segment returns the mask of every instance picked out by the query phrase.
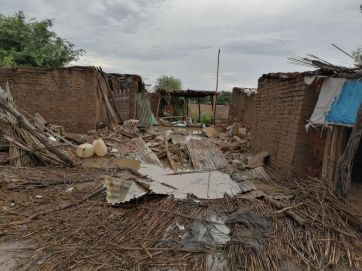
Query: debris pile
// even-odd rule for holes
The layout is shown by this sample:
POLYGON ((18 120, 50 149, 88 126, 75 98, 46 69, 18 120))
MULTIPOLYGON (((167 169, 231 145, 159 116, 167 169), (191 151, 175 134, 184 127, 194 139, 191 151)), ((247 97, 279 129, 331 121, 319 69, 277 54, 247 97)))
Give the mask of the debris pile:
POLYGON ((53 165, 68 165, 72 166, 74 162, 72 158, 62 146, 58 145, 53 142, 52 137, 47 136, 44 132, 36 129, 23 115, 16 107, 9 89, 9 85, 7 84, 4 90, 0 86, 0 118, 1 122, 7 124, 9 128, 8 131, 2 131, 3 136, 10 144, 8 162, 9 160, 10 165, 19 166, 53 165))
MULTIPOLYGON (((224 270, 239 270, 243 268, 254 270, 280 270, 291 264, 307 269, 320 270, 327 267, 342 270, 349 268, 360 269, 360 222, 351 212, 348 207, 332 194, 322 182, 313 179, 299 180, 296 186, 289 186, 292 196, 275 192, 256 190, 241 194, 212 200, 189 197, 184 199, 178 199, 172 196, 147 196, 111 209, 105 200, 106 195, 102 186, 104 170, 63 169, 57 170, 39 168, 30 170, 24 169, 17 171, 6 169, 1 174, 12 181, 2 186, 1 205, 2 232, 8 238, 24 240, 24 250, 29 252, 19 262, 18 271, 22 266, 35 270, 45 270, 56 269, 62 270, 109 269, 116 268, 132 270, 172 268, 176 270, 212 270, 209 262, 211 258, 223 259, 224 270)), ((128 171, 108 170, 107 174, 130 180, 137 177, 128 171)))
POLYGON ((106 128, 84 134, 72 134, 52 135, 56 140, 49 140, 49 136, 38 124, 36 129, 25 117, 19 114, 7 91, 2 91, 6 98, 0 99, 1 119, 10 122, 16 134, 9 138, 11 148, 17 147, 28 160, 0 168, 0 223, 1 241, 19 241, 20 247, 15 270, 241 270, 357 270, 361 268, 361 239, 362 225, 346 202, 334 195, 327 184, 315 178, 294 179, 284 183, 266 167, 269 157, 267 151, 254 154, 249 153, 250 132, 240 124, 222 125, 212 125, 206 128, 163 126, 140 129, 134 120, 110 129, 106 128), (37 141, 25 141, 24 136, 34 136, 37 141), (19 141, 26 149, 19 147, 19 141))

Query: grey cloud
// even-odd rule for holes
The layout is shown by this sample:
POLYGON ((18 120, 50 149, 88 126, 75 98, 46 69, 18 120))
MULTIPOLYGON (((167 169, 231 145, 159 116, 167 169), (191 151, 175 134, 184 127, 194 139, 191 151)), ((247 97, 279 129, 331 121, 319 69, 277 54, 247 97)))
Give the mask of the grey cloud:
POLYGON ((262 39, 258 39, 250 40, 242 38, 238 38, 240 39, 236 39, 226 42, 222 47, 227 53, 236 54, 246 54, 265 55, 284 56, 290 53, 289 44, 291 44, 291 40, 275 39, 267 39, 269 38, 262 39))
POLYGON ((329 45, 332 41, 348 51, 362 43, 359 33, 362 19, 359 9, 360 0, 339 1, 335 0, 277 0, 229 1, 227 5, 223 1, 213 0, 204 1, 170 0, 65 0, 58 1, 40 0, 1 0, 1 13, 8 15, 22 9, 28 17, 34 17, 38 19, 51 18, 55 20, 54 31, 89 53, 82 58, 82 63, 102 65, 108 70, 117 72, 138 73, 153 80, 161 74, 171 74, 183 80, 185 88, 204 89, 213 89, 215 85, 216 55, 217 49, 221 47, 220 89, 230 90, 233 85, 255 86, 261 74, 269 72, 305 70, 306 68, 288 64, 285 56, 292 52, 301 55, 311 52, 333 62, 346 61, 345 57, 329 45))

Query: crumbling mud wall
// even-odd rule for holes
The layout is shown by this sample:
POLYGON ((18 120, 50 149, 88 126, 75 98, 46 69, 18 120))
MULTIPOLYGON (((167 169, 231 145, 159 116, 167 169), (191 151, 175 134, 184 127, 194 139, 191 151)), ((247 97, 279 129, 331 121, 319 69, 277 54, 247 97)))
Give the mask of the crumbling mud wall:
POLYGON ((311 163, 310 159, 313 155, 312 151, 313 147, 305 129, 306 120, 310 117, 317 100, 317 94, 314 88, 305 84, 303 73, 288 73, 286 74, 270 74, 264 75, 259 79, 258 86, 258 92, 254 98, 255 105, 253 114, 252 137, 251 147, 256 151, 260 151, 264 150, 270 153, 270 164, 272 168, 276 169, 281 176, 287 178, 293 175, 304 175, 311 163))
POLYGON ((71 67, 67 68, 50 69, 38 68, 0 68, 0 84, 3 85, 7 82, 9 82, 12 94, 18 107, 32 115, 37 112, 41 114, 49 123, 63 126, 66 131, 77 132, 85 132, 89 130, 95 129, 98 124, 106 120, 100 104, 97 92, 97 73, 94 67, 71 67))
POLYGON ((232 121, 239 121, 243 123, 248 127, 252 127, 251 126, 253 122, 254 104, 254 98, 253 100, 254 95, 248 95, 242 88, 234 87, 232 91, 232 98, 229 111, 228 119, 232 121))
POLYGON ((111 104, 115 106, 124 121, 125 120, 132 119, 136 117, 136 92, 145 92, 144 84, 143 83, 142 78, 138 75, 122 74, 112 73, 108 74, 109 82, 113 97, 110 97, 111 104))

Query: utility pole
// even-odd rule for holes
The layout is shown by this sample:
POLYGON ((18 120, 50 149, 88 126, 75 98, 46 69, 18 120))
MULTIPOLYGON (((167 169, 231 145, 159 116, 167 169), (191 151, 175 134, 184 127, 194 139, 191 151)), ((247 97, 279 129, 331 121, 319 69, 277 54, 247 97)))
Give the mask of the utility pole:
POLYGON ((220 49, 218 50, 217 63, 217 67, 216 82, 216 86, 214 100, 214 107, 213 105, 214 113, 214 117, 213 122, 215 125, 216 119, 216 104, 218 88, 219 75, 219 71, 220 55, 220 49))

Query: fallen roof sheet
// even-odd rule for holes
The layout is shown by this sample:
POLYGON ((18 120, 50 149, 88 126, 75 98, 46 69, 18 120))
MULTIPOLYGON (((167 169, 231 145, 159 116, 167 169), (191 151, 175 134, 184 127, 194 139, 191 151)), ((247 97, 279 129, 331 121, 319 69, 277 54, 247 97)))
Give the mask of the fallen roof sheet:
POLYGON ((224 155, 219 148, 218 148, 209 140, 204 138, 198 139, 192 138, 186 144, 188 149, 193 166, 195 170, 212 170, 224 168, 227 164, 227 162, 224 155))
POLYGON ((223 198, 225 193, 231 196, 241 192, 239 185, 231 179, 229 175, 218 171, 200 172, 195 172, 189 171, 181 173, 175 173, 170 169, 152 165, 141 165, 139 172, 153 180, 149 184, 150 190, 157 194, 173 194, 175 198, 187 198, 187 194, 192 194, 198 198, 203 199, 210 199, 223 198))
POLYGON ((139 137, 140 138, 134 138, 128 141, 118 145, 119 152, 120 152, 122 156, 132 159, 140 161, 147 164, 162 165, 162 164, 155 153, 149 148, 143 139, 139 137))

